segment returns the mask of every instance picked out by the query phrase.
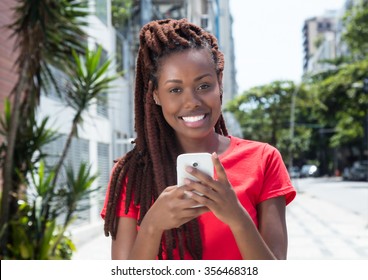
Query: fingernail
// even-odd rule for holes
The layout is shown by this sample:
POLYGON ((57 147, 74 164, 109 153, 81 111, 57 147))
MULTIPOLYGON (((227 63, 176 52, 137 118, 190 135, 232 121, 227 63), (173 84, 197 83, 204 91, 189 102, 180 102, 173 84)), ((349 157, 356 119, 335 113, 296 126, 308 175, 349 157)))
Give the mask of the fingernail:
POLYGON ((217 153, 215 152, 213 152, 212 155, 216 160, 218 157, 217 153))
POLYGON ((191 181, 187 178, 185 178, 184 181, 185 184, 187 185, 191 183, 191 181))
POLYGON ((185 169, 186 171, 190 173, 193 172, 193 168, 189 166, 188 165, 185 169))
POLYGON ((184 194, 189 197, 191 198, 193 195, 193 193, 189 191, 184 191, 184 194))

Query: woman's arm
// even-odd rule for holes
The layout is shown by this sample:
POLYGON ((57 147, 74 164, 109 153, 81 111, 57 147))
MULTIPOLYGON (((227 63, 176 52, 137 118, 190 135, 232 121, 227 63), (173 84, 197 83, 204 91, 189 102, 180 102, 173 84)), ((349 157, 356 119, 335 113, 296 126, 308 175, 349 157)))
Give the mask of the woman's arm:
POLYGON ((287 251, 288 241, 286 221, 285 214, 286 204, 284 195, 278 197, 272 198, 264 201, 258 205, 258 209, 259 231, 263 239, 271 250, 277 259, 287 259, 287 251))
POLYGON ((136 260, 140 259, 145 260, 152 259, 156 259, 158 253, 162 235, 165 230, 176 228, 189 221, 208 211, 205 207, 192 208, 198 204, 193 200, 185 198, 184 194, 185 188, 174 186, 166 188, 151 207, 143 219, 138 232, 136 228, 136 220, 129 218, 120 218, 116 239, 112 243, 112 259, 132 259, 136 260))
POLYGON ((137 227, 136 222, 137 222, 134 218, 120 217, 118 223, 118 233, 117 231, 116 240, 112 239, 111 250, 111 258, 114 260, 124 260, 128 259, 130 253, 133 247, 137 234, 137 227))
POLYGON ((287 247, 287 237, 285 221, 285 201, 284 197, 271 198, 259 204, 258 209, 259 226, 260 230, 258 230, 248 213, 240 203, 234 190, 227 179, 225 171, 217 156, 214 154, 213 159, 218 176, 218 180, 214 180, 208 176, 192 168, 186 170, 199 179, 202 183, 188 182, 187 186, 190 186, 192 190, 195 190, 204 194, 204 196, 200 196, 195 193, 191 193, 192 199, 205 206, 220 220, 229 226, 235 238, 238 247, 244 259, 274 259, 278 258, 285 259, 287 247))
POLYGON ((155 259, 158 253, 162 232, 153 228, 149 228, 149 226, 146 226, 144 222, 143 222, 138 232, 137 229, 136 220, 131 218, 121 217, 119 220, 119 225, 117 235, 115 240, 112 240, 111 257, 115 260, 140 259, 155 259))
POLYGON ((269 199, 261 203, 258 207, 259 231, 256 227, 250 217, 247 213, 237 222, 230 226, 237 243, 239 249, 244 259, 286 259, 287 245, 287 235, 285 217, 285 200, 283 196, 269 199))

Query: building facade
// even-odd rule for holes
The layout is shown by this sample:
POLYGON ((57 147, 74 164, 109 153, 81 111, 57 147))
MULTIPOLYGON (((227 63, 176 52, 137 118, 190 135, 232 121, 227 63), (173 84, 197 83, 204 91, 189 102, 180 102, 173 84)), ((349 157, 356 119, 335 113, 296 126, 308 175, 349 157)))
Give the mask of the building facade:
POLYGON ((315 71, 323 70, 324 67, 328 67, 318 62, 323 59, 334 59, 336 56, 336 34, 338 18, 338 14, 337 11, 329 11, 324 15, 311 18, 307 19, 304 23, 302 32, 303 36, 303 72, 305 73, 315 71))

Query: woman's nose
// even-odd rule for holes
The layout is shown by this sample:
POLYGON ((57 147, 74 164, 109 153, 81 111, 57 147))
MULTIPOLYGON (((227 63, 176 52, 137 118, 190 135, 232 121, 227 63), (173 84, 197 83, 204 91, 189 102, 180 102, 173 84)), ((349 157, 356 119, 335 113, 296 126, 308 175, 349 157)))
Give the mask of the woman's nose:
POLYGON ((184 97, 185 106, 190 108, 191 107, 197 107, 201 105, 201 101, 197 93, 193 90, 187 90, 189 91, 185 92, 184 97))

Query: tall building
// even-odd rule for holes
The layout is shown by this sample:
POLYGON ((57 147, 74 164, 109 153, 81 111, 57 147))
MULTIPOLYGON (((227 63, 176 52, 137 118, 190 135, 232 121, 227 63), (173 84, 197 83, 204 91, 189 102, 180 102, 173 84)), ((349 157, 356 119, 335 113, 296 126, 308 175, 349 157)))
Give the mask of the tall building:
POLYGON ((322 60, 329 60, 349 55, 349 49, 342 39, 343 34, 344 32, 343 17, 347 10, 353 6, 359 4, 361 0, 346 0, 342 7, 340 9, 327 11, 323 16, 318 16, 305 20, 303 28, 303 44, 304 56, 303 67, 304 73, 315 73, 327 70, 333 67, 331 64, 325 63, 322 60))
POLYGON ((303 58, 303 69, 304 73, 309 72, 317 67, 319 60, 324 59, 332 59, 336 57, 336 37, 337 15, 336 11, 330 11, 325 14, 326 15, 313 17, 305 20, 303 27, 303 49, 304 53, 303 58))

